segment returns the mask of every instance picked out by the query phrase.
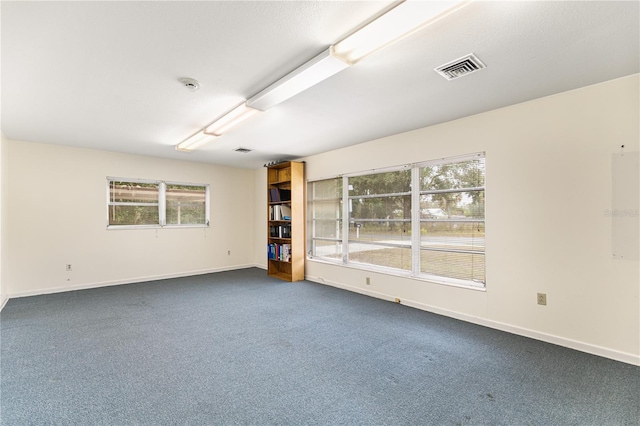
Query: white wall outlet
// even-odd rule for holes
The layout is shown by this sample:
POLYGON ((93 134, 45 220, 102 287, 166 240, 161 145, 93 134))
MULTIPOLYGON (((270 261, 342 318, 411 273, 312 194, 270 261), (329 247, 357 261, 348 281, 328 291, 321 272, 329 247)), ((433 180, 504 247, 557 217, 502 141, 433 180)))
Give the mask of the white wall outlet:
POLYGON ((72 265, 70 264, 66 264, 66 271, 72 271, 72 265))

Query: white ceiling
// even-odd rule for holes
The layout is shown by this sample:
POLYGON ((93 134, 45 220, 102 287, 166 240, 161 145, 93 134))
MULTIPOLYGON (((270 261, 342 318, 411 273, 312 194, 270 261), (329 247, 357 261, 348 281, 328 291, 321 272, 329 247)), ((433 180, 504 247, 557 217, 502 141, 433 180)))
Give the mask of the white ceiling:
POLYGON ((37 2, 1 1, 1 129, 9 139, 66 145, 243 167, 259 167, 268 161, 301 157, 447 121, 640 72, 640 1, 589 1, 479 1, 372 56, 236 128, 201 149, 187 154, 173 150, 175 145, 390 7, 391 2, 346 1, 245 1, 37 2), (474 52, 488 68, 449 82, 434 72, 432 68, 474 52), (199 80, 202 89, 190 92, 177 81, 184 76, 199 80), (247 155, 232 151, 240 147, 255 150, 247 155))

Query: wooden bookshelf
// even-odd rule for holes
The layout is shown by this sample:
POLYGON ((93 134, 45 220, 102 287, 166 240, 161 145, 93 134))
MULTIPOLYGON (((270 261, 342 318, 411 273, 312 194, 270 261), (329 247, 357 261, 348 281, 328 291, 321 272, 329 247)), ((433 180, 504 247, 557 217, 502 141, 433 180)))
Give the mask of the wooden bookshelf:
POLYGON ((304 163, 298 162, 285 162, 268 167, 267 186, 267 239, 268 275, 287 281, 293 282, 304 279, 305 245, 305 201, 304 163))

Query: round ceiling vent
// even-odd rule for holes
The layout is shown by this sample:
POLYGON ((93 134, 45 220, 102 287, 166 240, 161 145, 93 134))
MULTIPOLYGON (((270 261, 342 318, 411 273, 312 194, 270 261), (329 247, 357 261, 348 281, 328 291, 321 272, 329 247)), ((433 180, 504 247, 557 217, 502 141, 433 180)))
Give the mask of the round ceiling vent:
POLYGON ((195 91, 199 89, 200 85, 198 81, 194 79, 190 78, 182 78, 178 81, 189 90, 191 91, 195 91))

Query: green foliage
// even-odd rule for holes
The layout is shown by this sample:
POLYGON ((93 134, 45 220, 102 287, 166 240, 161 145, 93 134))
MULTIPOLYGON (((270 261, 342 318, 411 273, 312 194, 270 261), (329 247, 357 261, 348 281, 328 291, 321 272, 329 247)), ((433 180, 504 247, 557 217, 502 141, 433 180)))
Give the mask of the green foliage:
POLYGON ((402 218, 406 219, 411 217, 411 170, 404 170, 353 177, 349 179, 350 191, 349 195, 356 198, 351 198, 351 205, 352 217, 358 219, 395 219, 402 218), (356 196, 364 196, 359 198, 356 196))
MULTIPOLYGON (((110 205, 109 210, 109 225, 159 225, 160 221, 158 208, 160 192, 159 183, 148 183, 113 181, 110 184, 110 203, 128 203, 123 205, 110 205)), ((201 186, 167 184, 166 189, 166 223, 170 225, 181 224, 204 224, 206 220, 206 186, 201 186)))
POLYGON ((484 158, 462 162, 438 165, 420 168, 420 191, 430 191, 461 190, 457 192, 446 192, 426 194, 421 196, 421 208, 440 208, 448 215, 462 215, 470 217, 484 217, 484 191, 471 190, 463 191, 468 189, 484 187, 484 158))
MULTIPOLYGON (((476 190, 484 186, 484 158, 461 162, 437 165, 420 168, 420 192, 430 192, 421 194, 421 209, 434 208, 441 208, 447 216, 484 217, 484 190, 476 190)), ((398 171, 372 174, 349 178, 351 204, 350 209, 352 219, 407 219, 411 217, 411 171, 407 169, 398 171)), ((427 213, 423 218, 430 218, 427 213)), ((438 219, 449 219, 444 216, 438 219)))
POLYGON ((154 225, 159 223, 159 215, 157 206, 111 206, 109 209, 109 225, 154 225))

